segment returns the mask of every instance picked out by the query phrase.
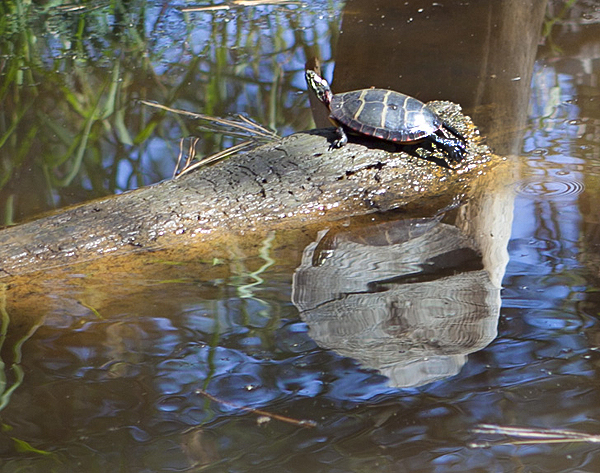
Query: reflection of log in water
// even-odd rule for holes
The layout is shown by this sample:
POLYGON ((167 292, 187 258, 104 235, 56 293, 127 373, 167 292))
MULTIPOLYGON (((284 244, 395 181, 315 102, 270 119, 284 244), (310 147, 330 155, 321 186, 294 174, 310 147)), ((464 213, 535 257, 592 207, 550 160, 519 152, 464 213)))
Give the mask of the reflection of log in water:
POLYGON ((429 220, 395 221, 367 229, 373 235, 359 238, 352 234, 325 235, 305 249, 302 264, 295 273, 293 301, 300 311, 302 319, 309 325, 311 337, 320 345, 356 359, 369 367, 377 369, 390 378, 392 385, 404 387, 420 385, 458 373, 468 354, 484 347, 495 338, 500 305, 500 289, 492 284, 473 242, 454 227, 429 220))

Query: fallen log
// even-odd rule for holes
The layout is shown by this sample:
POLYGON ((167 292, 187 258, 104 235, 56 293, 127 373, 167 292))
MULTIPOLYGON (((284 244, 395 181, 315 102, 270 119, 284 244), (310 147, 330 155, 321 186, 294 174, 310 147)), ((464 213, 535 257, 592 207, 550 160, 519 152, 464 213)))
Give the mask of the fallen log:
POLYGON ((468 141, 468 155, 455 169, 443 165, 444 157, 440 154, 428 160, 405 151, 396 151, 394 145, 361 139, 340 149, 329 149, 335 135, 332 129, 299 133, 233 156, 217 164, 156 185, 80 205, 34 221, 5 229, 0 232, 0 279, 46 270, 112 255, 122 255, 143 250, 170 249, 210 244, 231 234, 249 233, 282 228, 292 228, 341 219, 347 217, 402 208, 433 212, 458 202, 472 180, 500 161, 483 142, 470 119, 462 115, 458 106, 447 102, 434 102, 434 107, 440 116, 464 134, 468 141))

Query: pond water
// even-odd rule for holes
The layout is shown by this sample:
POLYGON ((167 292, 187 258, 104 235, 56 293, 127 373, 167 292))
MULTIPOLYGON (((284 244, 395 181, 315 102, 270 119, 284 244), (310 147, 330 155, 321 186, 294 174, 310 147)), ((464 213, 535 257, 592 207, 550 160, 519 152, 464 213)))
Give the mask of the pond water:
POLYGON ((168 178, 174 169, 181 136, 203 136, 197 152, 207 155, 239 139, 199 130, 198 123, 145 109, 136 98, 219 116, 241 112, 283 135, 313 126, 302 76, 305 59, 313 54, 323 59, 325 72, 339 91, 369 85, 393 86, 426 100, 445 98, 461 103, 498 153, 510 156, 512 171, 481 198, 492 200, 490 215, 468 212, 480 205, 474 201, 435 217, 393 213, 343 232, 322 231, 304 240, 269 233, 251 255, 232 250, 230 259, 173 265, 168 279, 149 274, 120 282, 125 291, 73 271, 65 281, 48 281, 46 297, 53 302, 45 313, 12 313, 2 304, 2 362, 0 366, 0 458, 3 472, 35 471, 386 472, 600 472, 600 219, 594 203, 600 192, 600 11, 597 2, 492 2, 405 2, 401 5, 361 1, 251 6, 233 3, 198 12, 182 12, 189 4, 141 2, 127 8, 119 2, 99 2, 80 11, 75 4, 50 3, 31 11, 18 1, 5 3, 14 22, 4 24, 0 88, 2 98, 1 195, 4 221, 25 219, 38 211, 168 178), (495 233, 493 239, 465 237, 464 229, 476 224, 495 233), (56 283, 69 288, 54 294, 56 283), (398 60, 411 52, 411 62, 398 60), (89 278, 90 284, 69 285, 89 278))

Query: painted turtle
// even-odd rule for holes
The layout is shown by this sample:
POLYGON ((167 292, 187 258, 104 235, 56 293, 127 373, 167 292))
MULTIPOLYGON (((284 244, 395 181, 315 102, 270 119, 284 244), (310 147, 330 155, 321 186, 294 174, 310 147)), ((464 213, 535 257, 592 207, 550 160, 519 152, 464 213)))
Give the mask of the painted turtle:
POLYGON ((330 119, 336 127, 337 138, 331 146, 338 148, 344 146, 347 142, 346 130, 356 133, 402 144, 422 143, 425 147, 430 148, 432 143, 445 151, 451 162, 460 162, 464 157, 466 150, 466 140, 458 131, 445 122, 424 103, 414 98, 394 91, 381 89, 365 89, 338 94, 333 94, 327 81, 310 69, 306 69, 306 78, 308 85, 314 92, 319 100, 330 109, 330 119))

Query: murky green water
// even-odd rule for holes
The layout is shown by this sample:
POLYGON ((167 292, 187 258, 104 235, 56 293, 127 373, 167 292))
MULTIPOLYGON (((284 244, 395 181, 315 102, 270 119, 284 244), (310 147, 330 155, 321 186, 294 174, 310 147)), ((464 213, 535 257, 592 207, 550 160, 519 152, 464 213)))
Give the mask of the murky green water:
POLYGON ((3 214, 21 218, 35 211, 108 192, 117 192, 170 176, 179 150, 179 138, 191 134, 202 136, 202 154, 231 144, 236 139, 198 132, 197 123, 155 114, 134 101, 139 98, 218 115, 243 113, 283 134, 312 126, 302 75, 304 59, 315 51, 325 59, 325 71, 339 90, 372 85, 393 86, 426 100, 443 97, 460 102, 500 153, 513 155, 515 175, 437 219, 393 214, 346 232, 313 234, 303 242, 269 234, 251 256, 231 250, 231 259, 175 266, 166 280, 151 274, 119 282, 121 292, 87 274, 69 273, 60 292, 48 281, 46 313, 2 313, 7 337, 2 348, 0 457, 3 471, 401 472, 600 471, 600 453, 590 438, 517 444, 524 439, 478 430, 484 424, 600 435, 599 224, 596 202, 600 187, 600 12, 595 2, 579 2, 563 11, 563 3, 523 2, 557 20, 542 40, 536 29, 526 49, 527 25, 537 23, 512 4, 493 1, 470 6, 462 2, 389 4, 348 2, 340 28, 341 5, 317 2, 306 5, 246 7, 186 14, 177 9, 188 5, 153 3, 107 14, 103 9, 80 13, 52 4, 25 18, 29 25, 2 39, 2 177, 3 214), (46 43, 34 68, 27 66, 26 45, 35 37, 46 43), (89 91, 106 87, 97 105, 89 91), (21 111, 28 117, 8 133, 21 111), (20 82, 10 76, 11 67, 23 74, 20 82), (520 20, 520 36, 508 34, 520 20), (380 43, 365 55, 369 39, 380 43))

